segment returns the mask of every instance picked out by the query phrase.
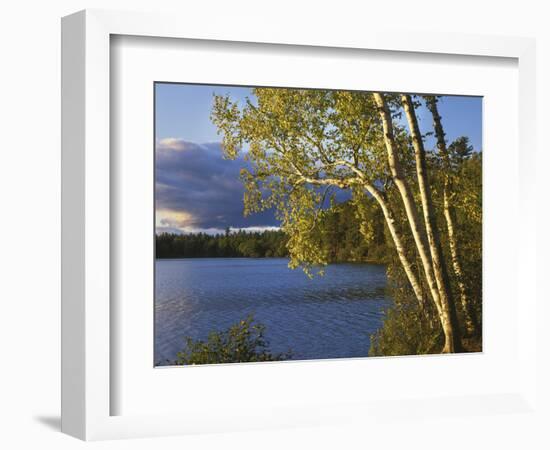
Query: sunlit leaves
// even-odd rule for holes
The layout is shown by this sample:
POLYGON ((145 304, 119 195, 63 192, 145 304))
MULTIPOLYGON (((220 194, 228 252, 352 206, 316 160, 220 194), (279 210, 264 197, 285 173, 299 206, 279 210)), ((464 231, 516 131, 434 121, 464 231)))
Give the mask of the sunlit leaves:
POLYGON ((289 235, 288 248, 291 256, 290 267, 301 266, 311 276, 313 266, 321 266, 327 263, 327 255, 320 249, 317 222, 323 213, 324 190, 330 186, 346 189, 363 185, 365 180, 387 180, 388 176, 381 136, 381 126, 371 93, 362 92, 298 89, 258 88, 253 90, 255 101, 249 100, 240 108, 227 97, 215 97, 211 118, 222 136, 225 157, 234 158, 242 151, 249 166, 240 173, 246 189, 244 200, 246 215, 274 207, 284 230, 289 235))

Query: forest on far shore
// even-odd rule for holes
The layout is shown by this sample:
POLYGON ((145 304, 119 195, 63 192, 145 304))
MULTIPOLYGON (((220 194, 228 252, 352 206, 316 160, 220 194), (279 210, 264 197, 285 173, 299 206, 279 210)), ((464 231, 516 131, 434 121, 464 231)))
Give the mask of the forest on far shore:
MULTIPOLYGON (((202 233, 179 234, 173 233, 161 233, 156 236, 156 258, 161 258, 244 257, 262 258, 267 257, 289 257, 287 246, 288 238, 282 230, 268 230, 260 232, 233 231, 228 227, 224 233, 213 235, 202 233)), ((321 246, 330 262, 385 262, 386 249, 384 233, 384 224, 382 215, 375 210, 372 222, 373 226, 373 238, 367 242, 361 232, 360 222, 355 209, 348 201, 333 206, 323 211, 320 223, 321 232, 319 236, 321 246)))

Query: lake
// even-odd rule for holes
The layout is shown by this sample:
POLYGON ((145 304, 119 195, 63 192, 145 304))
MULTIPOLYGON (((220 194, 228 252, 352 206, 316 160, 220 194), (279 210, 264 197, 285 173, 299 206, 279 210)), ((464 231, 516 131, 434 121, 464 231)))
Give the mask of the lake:
POLYGON ((333 264, 326 267, 324 276, 309 279, 301 269, 291 270, 287 267, 288 260, 283 258, 201 258, 197 259, 160 259, 156 261, 155 312, 155 361, 162 366, 168 364, 185 345, 184 338, 205 339, 211 331, 222 331, 251 314, 266 327, 265 335, 274 353, 292 351, 292 360, 367 356, 370 345, 370 335, 382 326, 383 312, 391 303, 386 287, 385 266, 370 264, 333 264))

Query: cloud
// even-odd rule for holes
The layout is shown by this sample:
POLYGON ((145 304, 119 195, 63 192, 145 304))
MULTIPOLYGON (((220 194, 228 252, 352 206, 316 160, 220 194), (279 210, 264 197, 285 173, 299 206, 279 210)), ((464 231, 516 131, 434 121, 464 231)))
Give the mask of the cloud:
POLYGON ((203 231, 212 233, 230 227, 234 229, 254 227, 259 230, 279 225, 272 212, 264 212, 247 217, 243 217, 243 199, 244 189, 239 177, 240 169, 247 164, 241 157, 234 161, 223 159, 220 143, 197 144, 177 138, 167 138, 158 141, 156 147, 156 222, 157 232, 166 231, 177 231, 184 232, 203 231))
POLYGON ((182 139, 174 138, 164 138, 159 141, 157 145, 157 152, 179 151, 183 151, 187 147, 194 144, 188 143, 182 139))
POLYGON ((156 208, 156 226, 158 227, 181 228, 190 227, 194 224, 195 220, 192 214, 185 211, 178 211, 156 208))

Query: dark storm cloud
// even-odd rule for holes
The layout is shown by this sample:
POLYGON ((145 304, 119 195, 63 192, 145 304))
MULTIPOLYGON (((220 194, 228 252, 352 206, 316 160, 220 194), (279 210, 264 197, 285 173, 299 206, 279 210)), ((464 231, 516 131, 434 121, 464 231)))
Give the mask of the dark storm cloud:
POLYGON ((278 224, 272 213, 268 212, 253 215, 246 218, 243 217, 243 197, 244 189, 239 177, 240 170, 245 164, 242 158, 233 161, 223 159, 219 143, 198 144, 170 138, 159 141, 156 148, 156 193, 157 231, 164 231, 210 229, 223 229, 228 226, 235 228, 277 226, 278 224))

